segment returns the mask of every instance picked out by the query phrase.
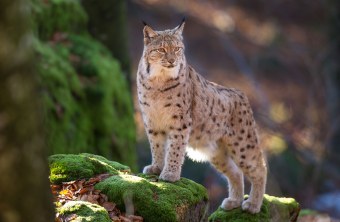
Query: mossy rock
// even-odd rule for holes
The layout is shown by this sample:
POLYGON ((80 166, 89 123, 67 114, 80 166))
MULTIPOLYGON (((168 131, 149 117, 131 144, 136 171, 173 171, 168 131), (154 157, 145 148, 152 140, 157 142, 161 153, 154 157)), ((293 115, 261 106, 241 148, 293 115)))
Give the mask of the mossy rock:
POLYGON ((258 214, 252 214, 242 211, 242 208, 237 208, 230 211, 226 211, 220 208, 210 215, 209 222, 225 222, 229 221, 238 222, 274 222, 278 221, 291 222, 296 222, 300 209, 299 203, 292 198, 282 198, 265 195, 264 197, 263 204, 261 210, 258 214))
POLYGON ((75 222, 113 222, 110 218, 106 209, 98 205, 83 201, 69 201, 64 205, 58 208, 57 209, 57 213, 64 218, 69 217, 73 219, 71 219, 66 221, 75 222))
POLYGON ((179 221, 184 222, 203 221, 207 221, 207 201, 208 199, 206 190, 203 186, 185 178, 181 178, 178 182, 172 183, 161 181, 159 181, 157 176, 149 176, 142 174, 137 175, 139 176, 124 174, 115 175, 97 184, 95 188, 100 190, 108 196, 109 200, 115 202, 119 208, 125 211, 129 211, 133 210, 136 215, 141 215, 147 222, 174 222, 179 221))
POLYGON ((178 181, 174 183, 159 181, 157 176, 143 175, 145 174, 134 175, 130 174, 129 168, 116 162, 110 161, 100 156, 89 154, 81 154, 77 155, 69 154, 57 154, 49 157, 50 175, 50 179, 51 183, 56 183, 85 178, 89 178, 97 174, 104 173, 111 173, 112 176, 96 184, 95 188, 108 196, 109 201, 114 202, 121 211, 141 216, 148 222, 186 222, 207 221, 208 201, 207 191, 203 186, 183 177, 178 181))
POLYGON ((59 154, 53 155, 48 158, 49 162, 50 172, 50 182, 53 184, 58 184, 64 182, 85 178, 86 179, 93 177, 95 175, 103 173, 120 174, 118 173, 122 171, 126 172, 130 172, 130 168, 119 163, 118 162, 110 161, 101 156, 85 153, 77 155, 69 154, 59 154))

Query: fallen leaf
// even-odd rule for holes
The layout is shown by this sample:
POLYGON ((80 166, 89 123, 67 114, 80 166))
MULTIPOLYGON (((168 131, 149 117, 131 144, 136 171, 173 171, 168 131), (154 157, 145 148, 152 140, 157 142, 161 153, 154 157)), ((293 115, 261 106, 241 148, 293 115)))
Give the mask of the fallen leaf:
POLYGON ((127 217, 132 220, 134 222, 142 222, 143 220, 144 219, 140 216, 130 215, 127 217))
POLYGON ((119 219, 123 222, 132 222, 130 219, 121 215, 120 214, 119 219))
POLYGON ((120 222, 121 221, 119 217, 117 216, 112 216, 110 215, 111 220, 114 222, 120 222))
POLYGON ((111 202, 105 202, 101 205, 108 211, 113 211, 116 206, 117 205, 111 202))
POLYGON ((65 221, 68 222, 73 220, 77 218, 79 216, 75 214, 71 214, 69 215, 65 218, 65 221))
POLYGON ((90 190, 89 189, 85 187, 85 188, 80 189, 75 192, 76 195, 79 194, 81 195, 86 193, 90 190))

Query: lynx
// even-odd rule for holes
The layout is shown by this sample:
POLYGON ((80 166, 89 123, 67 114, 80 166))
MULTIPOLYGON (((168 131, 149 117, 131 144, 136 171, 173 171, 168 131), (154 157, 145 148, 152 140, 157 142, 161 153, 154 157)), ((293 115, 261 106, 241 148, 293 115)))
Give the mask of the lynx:
POLYGON ((221 205, 222 209, 229 210, 242 206, 242 209, 251 213, 258 213, 261 207, 265 190, 267 170, 263 153, 259 146, 258 134, 252 111, 247 98, 241 91, 231 88, 227 88, 212 82, 208 81, 195 71, 186 61, 182 34, 185 23, 184 19, 181 24, 173 29, 162 31, 156 31, 146 24, 143 29, 144 39, 144 50, 139 64, 137 76, 137 84, 138 98, 147 135, 150 143, 152 158, 152 163, 143 169, 144 174, 159 174, 159 179, 174 182, 180 179, 182 165, 186 154, 190 157, 199 160, 208 161, 228 179, 229 197, 224 199, 221 205), (243 174, 251 181, 251 191, 248 199, 244 200, 244 189, 243 174))

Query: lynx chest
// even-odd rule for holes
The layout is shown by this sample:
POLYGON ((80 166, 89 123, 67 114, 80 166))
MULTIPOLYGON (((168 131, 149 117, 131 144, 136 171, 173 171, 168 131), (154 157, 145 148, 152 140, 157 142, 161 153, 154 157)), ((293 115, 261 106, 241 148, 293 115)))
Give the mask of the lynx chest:
POLYGON ((182 106, 178 103, 176 95, 178 90, 172 90, 168 92, 163 92, 159 90, 155 90, 149 89, 151 90, 142 90, 140 94, 138 95, 139 99, 139 103, 141 108, 143 119, 147 124, 151 124, 153 128, 160 130, 164 130, 172 126, 177 117, 179 118, 183 115, 182 106))

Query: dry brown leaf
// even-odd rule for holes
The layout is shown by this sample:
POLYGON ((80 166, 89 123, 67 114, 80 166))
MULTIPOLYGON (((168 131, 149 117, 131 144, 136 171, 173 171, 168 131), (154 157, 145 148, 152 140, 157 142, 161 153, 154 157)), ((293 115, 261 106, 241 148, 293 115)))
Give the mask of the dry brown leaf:
POLYGON ((61 189, 61 185, 56 185, 53 184, 51 185, 50 186, 52 190, 57 190, 61 189))
POLYGON ((57 217, 55 218, 55 222, 63 222, 63 220, 61 218, 57 217))
POLYGON ((83 201, 87 201, 88 200, 88 196, 89 195, 85 194, 81 196, 79 200, 83 201))
POLYGON ((98 195, 102 192, 100 190, 95 190, 94 189, 93 194, 96 194, 98 195))
POLYGON ((86 188, 82 188, 76 191, 75 194, 76 195, 80 194, 81 195, 82 195, 88 192, 89 190, 89 189, 85 187, 86 188))
POLYGON ((114 222, 121 222, 120 218, 117 216, 112 216, 110 215, 111 220, 114 222))
POLYGON ((108 211, 113 211, 116 206, 117 205, 111 202, 105 202, 101 205, 108 211))
POLYGON ((100 180, 99 178, 91 178, 86 182, 84 183, 87 184, 91 184, 92 185, 101 181, 100 180))
POLYGON ((108 197, 104 194, 100 193, 99 196, 100 194, 102 201, 103 199, 102 203, 107 202, 108 201, 108 197))
POLYGON ((78 216, 75 214, 71 214, 69 215, 65 218, 65 221, 68 222, 73 220, 77 218, 78 216))
POLYGON ((98 198, 97 199, 96 195, 93 195, 91 194, 87 196, 87 200, 85 200, 91 203, 98 204, 99 204, 97 200, 98 198))
POLYGON ((121 215, 120 214, 119 219, 123 222, 132 222, 130 219, 121 215))
POLYGON ((108 173, 103 173, 105 174, 101 174, 96 177, 100 178, 101 181, 106 179, 112 175, 108 173))
POLYGON ((132 220, 134 222, 142 222, 143 220, 144 219, 140 216, 133 215, 129 215, 128 218, 132 220))

